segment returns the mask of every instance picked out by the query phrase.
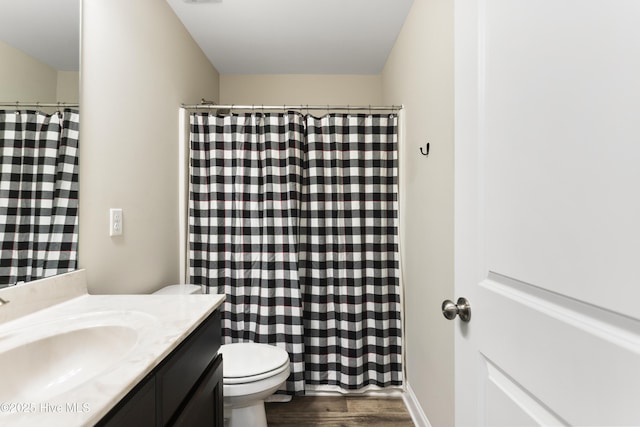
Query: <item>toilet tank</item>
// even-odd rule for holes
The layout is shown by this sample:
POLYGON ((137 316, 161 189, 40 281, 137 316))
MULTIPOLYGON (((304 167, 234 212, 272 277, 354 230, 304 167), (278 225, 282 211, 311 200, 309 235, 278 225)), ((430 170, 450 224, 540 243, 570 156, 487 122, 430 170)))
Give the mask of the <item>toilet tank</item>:
POLYGON ((164 287, 159 290, 154 292, 153 294, 178 295, 181 294, 203 294, 201 285, 185 284, 177 284, 175 285, 171 285, 164 287))

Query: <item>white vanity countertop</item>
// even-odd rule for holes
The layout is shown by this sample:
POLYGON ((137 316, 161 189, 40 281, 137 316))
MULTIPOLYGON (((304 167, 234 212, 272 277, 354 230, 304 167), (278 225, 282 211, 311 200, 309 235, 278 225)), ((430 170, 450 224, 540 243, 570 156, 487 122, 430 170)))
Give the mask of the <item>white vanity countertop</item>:
MULTIPOLYGON (((33 341, 72 330, 106 325, 126 327, 128 331, 135 330, 135 344, 129 349, 108 362, 102 363, 90 380, 55 395, 38 398, 38 394, 21 394, 1 389, 10 386, 0 379, 0 425, 23 426, 82 426, 95 424, 211 314, 220 306, 224 299, 224 295, 89 295, 85 293, 74 297, 64 302, 56 302, 52 305, 0 324, 0 355, 20 343, 33 341)), ((35 366, 47 364, 47 354, 36 354, 30 362, 35 366)), ((0 312, 18 301, 14 300, 5 306, 0 306, 0 312)), ((6 372, 11 371, 11 366, 2 366, 1 371, 6 372)), ((89 355, 78 355, 79 359, 93 357, 89 355)), ((8 294, 0 293, 0 297, 8 299, 8 294)))

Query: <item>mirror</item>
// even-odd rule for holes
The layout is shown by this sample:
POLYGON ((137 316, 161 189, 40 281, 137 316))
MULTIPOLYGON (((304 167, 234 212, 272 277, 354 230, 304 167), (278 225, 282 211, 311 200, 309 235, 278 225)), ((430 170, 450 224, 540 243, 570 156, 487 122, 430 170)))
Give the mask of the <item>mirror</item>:
MULTIPOLYGON (((0 99, 0 109, 15 110, 17 101, 20 109, 41 110, 47 113, 54 113, 59 107, 46 107, 41 104, 77 105, 79 101, 80 37, 80 0, 0 0, 0 99)), ((0 282, 0 288, 8 285, 0 282)))
POLYGON ((79 91, 80 13, 80 0, 0 0, 0 56, 1 60, 0 75, 0 102, 29 102, 52 103, 58 102, 77 103, 79 91))

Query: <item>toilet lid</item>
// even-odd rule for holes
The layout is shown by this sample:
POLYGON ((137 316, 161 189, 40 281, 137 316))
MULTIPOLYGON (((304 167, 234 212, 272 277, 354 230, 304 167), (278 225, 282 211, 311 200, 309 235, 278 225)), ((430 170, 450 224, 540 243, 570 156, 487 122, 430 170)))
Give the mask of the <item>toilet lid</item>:
POLYGON ((286 351, 278 347, 266 344, 248 343, 234 343, 222 345, 219 349, 223 356, 223 377, 227 379, 251 377, 267 373, 289 365, 289 356, 286 351))

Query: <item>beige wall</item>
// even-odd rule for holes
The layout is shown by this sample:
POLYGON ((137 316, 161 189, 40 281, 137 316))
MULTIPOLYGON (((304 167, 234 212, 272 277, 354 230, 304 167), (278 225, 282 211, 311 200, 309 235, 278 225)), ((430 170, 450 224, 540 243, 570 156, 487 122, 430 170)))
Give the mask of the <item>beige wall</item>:
POLYGON ((79 102, 79 91, 80 87, 79 78, 79 71, 58 71, 57 76, 57 101, 64 102, 75 103, 79 102))
POLYGON ((90 293, 145 293, 179 281, 178 239, 178 111, 181 103, 194 103, 203 97, 218 101, 219 76, 177 18, 166 2, 154 0, 92 0, 83 2, 82 45, 82 74, 83 86, 81 96, 82 119, 81 130, 79 265, 87 270, 90 293), (124 236, 108 237, 108 212, 111 207, 123 208, 124 236))
POLYGON ((402 238, 403 268, 406 295, 405 306, 407 366, 408 382, 433 427, 453 425, 454 415, 453 379, 454 375, 454 322, 446 321, 441 313, 440 306, 444 299, 453 299, 453 47, 453 3, 448 0, 415 0, 413 6, 383 71, 383 103, 388 104, 404 104, 406 123, 404 142, 401 151, 402 238), (430 141, 431 151, 429 157, 423 157, 418 149, 430 141))
POLYGON ((243 75, 227 74, 220 76, 220 103, 224 104, 271 105, 287 104, 292 105, 380 105, 382 100, 381 75, 243 75))
POLYGON ((453 296, 453 6, 448 0, 416 0, 381 76, 274 75, 218 75, 192 41, 166 3, 149 0, 91 0, 83 5, 83 63, 81 181, 80 266, 87 268, 91 293, 125 293, 148 292, 178 280, 177 217, 177 109, 181 102, 194 103, 204 98, 227 104, 405 104, 406 126, 401 165, 404 278, 406 283, 406 343, 408 382, 434 427, 453 425, 453 322, 446 322, 440 313, 440 302, 453 296), (124 236, 111 239, 108 235, 108 208, 124 208, 124 236), (429 140, 432 154, 424 159, 417 149, 429 140))
POLYGON ((0 101, 45 102, 56 102, 57 70, 14 48, 4 42, 0 41, 0 101))

